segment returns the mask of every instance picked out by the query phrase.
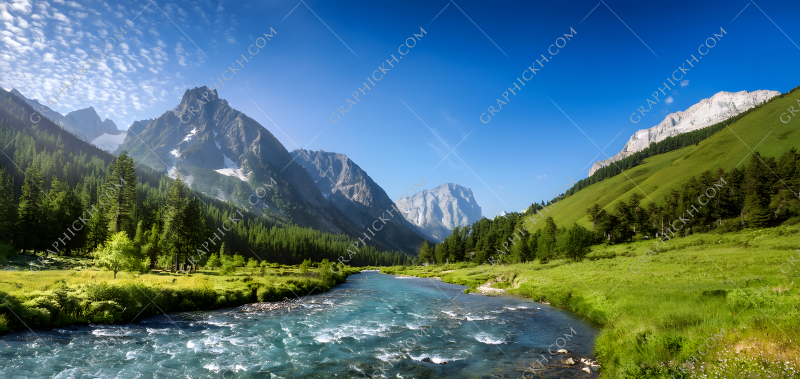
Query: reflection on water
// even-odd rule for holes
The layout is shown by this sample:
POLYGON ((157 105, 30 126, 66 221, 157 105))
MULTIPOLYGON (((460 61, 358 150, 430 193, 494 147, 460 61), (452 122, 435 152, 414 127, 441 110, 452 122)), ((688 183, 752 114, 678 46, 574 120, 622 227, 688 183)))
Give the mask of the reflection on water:
POLYGON ((324 294, 308 296, 288 308, 267 312, 259 311, 245 312, 240 309, 174 314, 151 317, 129 325, 71 327, 46 331, 12 333, 0 339, 0 377, 7 378, 317 378, 339 377, 466 378, 597 377, 597 373, 585 373, 579 369, 585 365, 567 366, 561 362, 570 356, 577 362, 583 357, 593 358, 591 350, 597 329, 571 314, 523 299, 463 294, 464 287, 426 278, 399 278, 374 272, 365 272, 350 277, 347 282, 324 294), (537 374, 525 373, 538 357, 544 368, 536 364, 537 374), (552 356, 547 352, 552 344, 552 353, 562 347, 569 353, 552 356))

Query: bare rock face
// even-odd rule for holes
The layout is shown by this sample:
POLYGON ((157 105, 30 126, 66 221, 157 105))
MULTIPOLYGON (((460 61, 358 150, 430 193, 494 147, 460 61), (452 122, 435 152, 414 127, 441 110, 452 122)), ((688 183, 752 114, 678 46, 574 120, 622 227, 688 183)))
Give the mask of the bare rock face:
POLYGON ((423 242, 423 233, 393 210, 394 216, 389 216, 384 212, 392 207, 393 202, 383 189, 362 169, 345 155, 336 153, 319 150, 315 152, 302 149, 298 149, 291 152, 295 160, 308 171, 322 195, 330 201, 355 223, 365 229, 370 227, 380 216, 389 220, 374 237, 386 245, 400 250, 410 254, 418 248, 423 242))
POLYGON ((473 224, 482 218, 481 207, 476 203, 471 189, 463 187, 457 184, 448 183, 430 190, 423 190, 408 198, 401 199, 397 204, 407 221, 415 225, 433 241, 441 242, 448 237, 456 226, 464 226, 473 224))
POLYGON ((64 117, 64 124, 71 128, 79 131, 91 141, 104 134, 116 135, 120 133, 114 122, 109 119, 102 120, 93 107, 82 109, 70 112, 64 117))
POLYGON ((219 98, 216 91, 204 86, 187 90, 178 106, 152 121, 147 120, 131 126, 132 133, 128 134, 118 151, 126 150, 135 159, 174 178, 180 175, 186 183, 196 190, 220 198, 231 199, 239 205, 257 213, 267 209, 279 212, 299 224, 331 233, 342 233, 352 236, 361 236, 363 232, 322 196, 308 172, 293 160, 291 155, 271 132, 243 113, 232 108, 226 100, 219 98), (225 183, 217 174, 236 184, 211 189, 209 183, 225 183), (272 184, 264 195, 264 184, 272 184))
POLYGON ((660 123, 652 128, 639 130, 632 136, 621 152, 610 158, 595 162, 590 171, 590 176, 599 169, 631 155, 648 147, 650 143, 659 142, 671 137, 710 126, 742 113, 780 94, 778 91, 760 90, 752 92, 743 91, 737 92, 720 92, 707 99, 702 100, 685 111, 681 111, 670 114, 660 123))

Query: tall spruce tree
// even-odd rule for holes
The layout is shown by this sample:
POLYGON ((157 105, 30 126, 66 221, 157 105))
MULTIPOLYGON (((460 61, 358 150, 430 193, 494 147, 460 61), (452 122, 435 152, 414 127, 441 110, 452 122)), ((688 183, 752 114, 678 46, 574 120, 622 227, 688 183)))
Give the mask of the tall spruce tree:
POLYGON ((135 216, 136 188, 136 179, 133 159, 126 152, 122 152, 115 162, 109 166, 109 174, 106 179, 106 185, 103 191, 110 199, 107 205, 108 209, 107 211, 111 222, 111 230, 114 232, 125 231, 130 238, 134 238, 136 229, 135 216))
POLYGON ((43 227, 43 214, 42 207, 44 203, 45 196, 41 189, 42 185, 41 175, 38 167, 34 165, 28 168, 22 188, 19 204, 19 215, 17 229, 17 239, 20 243, 19 247, 23 250, 28 250, 39 251, 43 243, 44 239, 41 234, 43 227))
POLYGON ((423 263, 435 263, 435 257, 433 252, 429 246, 427 239, 426 238, 421 246, 420 251, 418 255, 419 259, 423 263))
POLYGON ((14 196, 13 187, 13 181, 11 175, 8 174, 4 168, 0 167, 0 243, 12 243, 14 239, 17 220, 17 207, 14 196))
POLYGON ((769 170, 762 161, 759 153, 755 152, 751 157, 748 165, 745 169, 745 199, 743 212, 745 215, 745 220, 748 227, 764 227, 768 225, 771 217, 771 213, 769 209, 770 197, 768 180, 770 174, 769 170))

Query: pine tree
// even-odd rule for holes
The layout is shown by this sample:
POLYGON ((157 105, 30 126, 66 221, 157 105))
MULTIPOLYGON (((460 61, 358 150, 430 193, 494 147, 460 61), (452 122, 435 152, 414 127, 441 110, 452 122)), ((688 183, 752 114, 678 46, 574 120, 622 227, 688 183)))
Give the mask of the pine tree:
POLYGON ((596 230, 597 228, 597 223, 598 215, 600 212, 602 208, 598 205, 596 203, 587 209, 587 215, 592 222, 593 224, 593 229, 596 230))
POLYGON ((125 231, 129 236, 134 236, 136 227, 135 222, 136 179, 133 159, 123 151, 116 161, 111 165, 109 165, 109 174, 106 179, 106 185, 103 189, 104 194, 109 195, 110 200, 107 205, 110 218, 112 231, 125 231))
POLYGON ((173 270, 179 270, 180 266, 188 256, 190 250, 191 235, 192 231, 188 229, 187 215, 188 199, 187 190, 180 178, 177 178, 169 192, 166 210, 164 216, 164 227, 162 239, 164 243, 164 248, 167 253, 174 257, 173 266, 173 270))
POLYGON ((427 239, 426 238, 421 246, 420 251, 418 255, 420 261, 426 263, 433 263, 435 262, 435 258, 433 252, 429 247, 427 239))
POLYGON ((745 189, 746 193, 743 211, 747 223, 749 227, 764 227, 768 225, 771 217, 769 209, 770 197, 768 179, 770 174, 768 170, 761 161, 760 154, 756 152, 752 154, 749 164, 745 169, 745 189))
POLYGON ((42 243, 47 242, 41 242, 40 233, 35 232, 43 230, 43 214, 42 207, 45 198, 41 189, 42 185, 42 181, 40 172, 37 166, 31 166, 27 171, 25 180, 23 185, 19 203, 19 215, 17 229, 18 233, 17 238, 23 253, 26 250, 31 250, 38 251, 42 243))
POLYGON ((109 224, 105 213, 101 211, 96 211, 91 217, 85 227, 88 228, 87 235, 87 245, 92 252, 107 240, 110 234, 108 226, 109 224))
POLYGON ((4 169, 0 167, 0 243, 11 243, 14 239, 17 220, 17 206, 14 197, 12 178, 4 169))

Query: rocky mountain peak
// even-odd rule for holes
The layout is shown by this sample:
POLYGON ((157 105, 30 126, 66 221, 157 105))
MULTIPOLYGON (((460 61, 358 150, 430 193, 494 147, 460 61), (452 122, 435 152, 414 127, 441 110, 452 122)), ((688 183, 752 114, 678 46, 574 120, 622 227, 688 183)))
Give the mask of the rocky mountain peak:
POLYGON ((456 226, 466 226, 478 221, 482 218, 481 208, 477 203, 470 189, 454 183, 447 183, 430 190, 423 190, 410 197, 402 198, 396 204, 407 221, 415 225, 433 241, 440 242, 449 235, 456 226))
POLYGON ((590 171, 590 176, 599 169, 619 160, 629 156, 648 147, 650 143, 659 142, 671 137, 710 126, 742 113, 780 94, 779 91, 761 90, 750 92, 746 91, 732 92, 721 91, 717 93, 710 98, 704 99, 685 110, 669 114, 657 125, 651 128, 639 130, 631 137, 621 152, 608 159, 595 162, 590 171))
MULTIPOLYGON (((344 154, 320 150, 316 151, 310 151, 302 149, 297 149, 291 152, 295 161, 304 167, 314 181, 321 194, 353 222, 363 228, 369 227, 380 216, 385 216, 385 211, 391 208, 393 202, 383 189, 359 166, 344 154)), ((406 251, 415 251, 423 241, 422 233, 413 225, 408 223, 403 217, 389 217, 389 221, 375 238, 386 246, 406 251)))

